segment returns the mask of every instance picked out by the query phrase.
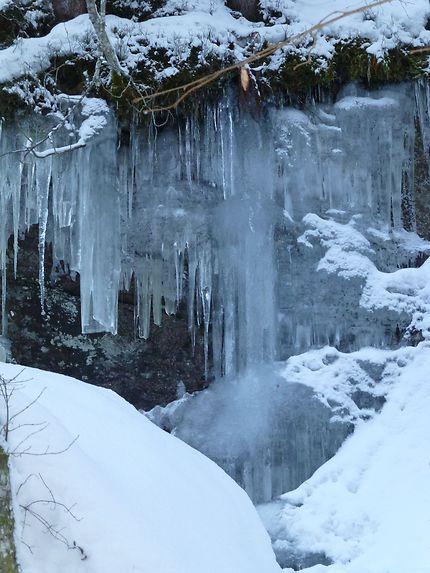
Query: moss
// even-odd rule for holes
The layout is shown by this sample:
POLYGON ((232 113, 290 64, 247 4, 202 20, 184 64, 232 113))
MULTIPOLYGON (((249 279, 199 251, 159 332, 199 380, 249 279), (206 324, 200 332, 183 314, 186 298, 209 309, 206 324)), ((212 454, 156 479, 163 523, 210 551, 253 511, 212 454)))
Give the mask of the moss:
POLYGON ((166 0, 148 0, 144 1, 140 0, 133 3, 126 0, 107 0, 107 13, 121 17, 134 20, 143 21, 149 18, 159 9, 164 6, 166 0))
POLYGON ((0 46, 5 47, 11 45, 18 36, 22 25, 22 14, 18 7, 14 5, 12 5, 9 10, 0 11, 0 46))
POLYGON ((412 55, 399 48, 391 50, 387 53, 384 59, 379 60, 366 52, 366 42, 362 40, 355 40, 350 42, 340 42, 336 44, 334 53, 331 59, 323 61, 311 58, 309 62, 294 54, 286 58, 284 63, 277 72, 271 71, 265 75, 265 88, 266 94, 269 90, 275 95, 287 95, 294 99, 301 100, 308 98, 310 93, 314 95, 319 88, 335 96, 342 86, 352 81, 359 82, 367 87, 372 88, 385 84, 389 84, 412 80, 422 77, 426 74, 427 58, 422 55, 412 55))
POLYGON ((6 90, 12 86, 7 84, 0 88, 0 118, 8 120, 16 117, 17 112, 27 112, 31 111, 27 104, 15 93, 10 93, 6 90))
POLYGON ((14 523, 11 508, 11 503, 10 488, 8 466, 8 458, 4 451, 0 447, 0 541, 0 573, 18 573, 19 570, 17 565, 16 558, 14 540, 14 523))
POLYGON ((71 95, 78 95, 84 90, 87 80, 93 76, 95 68, 95 62, 89 58, 81 57, 72 59, 67 57, 56 57, 51 60, 51 73, 45 74, 44 81, 45 86, 51 84, 56 91, 71 95), (48 75, 50 80, 47 82, 48 75))
MULTIPOLYGON (((341 87, 351 81, 359 82, 370 89, 385 84, 412 80, 424 76, 427 63, 426 55, 411 55, 401 49, 390 50, 382 61, 366 52, 367 43, 363 40, 336 43, 332 59, 311 58, 308 62, 295 52, 286 55, 285 61, 279 69, 260 72, 257 78, 261 100, 289 101, 300 104, 312 97, 318 100, 321 95, 335 97, 341 87)), ((150 47, 146 39, 141 39, 141 49, 147 56, 139 63, 133 73, 134 82, 142 87, 142 91, 153 92, 172 89, 198 79, 231 63, 230 56, 224 59, 214 56, 202 60, 201 50, 195 46, 191 49, 187 59, 177 62, 174 57, 163 48, 150 47), (162 72, 173 65, 178 71, 172 76, 164 77, 162 72)), ((60 92, 74 95, 81 94, 94 72, 95 64, 91 54, 91 46, 88 46, 88 54, 73 58, 61 57, 51 59, 51 68, 41 75, 40 82, 54 94, 60 92)), ((138 106, 134 101, 139 95, 123 76, 104 68, 102 83, 91 95, 103 97, 116 109, 121 122, 125 125, 130 121, 138 106)), ((203 100, 218 100, 227 84, 237 81, 238 70, 224 75, 217 81, 194 93, 182 103, 177 111, 180 115, 190 113, 203 100)), ((17 110, 26 108, 26 104, 16 94, 0 94, 0 116, 9 117, 17 110)), ((177 91, 153 102, 155 107, 171 104, 183 92, 177 91)))

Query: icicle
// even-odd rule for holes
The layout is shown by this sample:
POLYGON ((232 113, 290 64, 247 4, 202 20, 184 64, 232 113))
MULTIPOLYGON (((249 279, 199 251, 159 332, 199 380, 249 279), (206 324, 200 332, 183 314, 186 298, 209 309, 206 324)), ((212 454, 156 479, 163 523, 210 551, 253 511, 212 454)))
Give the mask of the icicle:
POLYGON ((38 241, 39 263, 39 277, 40 299, 42 314, 45 312, 45 251, 48 213, 49 191, 51 183, 51 157, 37 160, 35 167, 35 187, 37 199, 38 211, 38 220, 39 236, 38 241))
POLYGON ((211 316, 212 281, 212 268, 209 251, 205 251, 199 265, 199 291, 203 318, 204 344, 205 377, 206 379, 208 376, 208 359, 209 337, 209 327, 211 316))
POLYGON ((188 322, 188 328, 190 333, 193 351, 195 351, 195 319, 196 281, 197 264, 196 253, 189 245, 187 250, 188 262, 188 293, 187 300, 188 322))
MULTIPOLYGON (((264 110, 258 120, 236 108, 236 100, 228 95, 217 105, 208 105, 195 116, 160 129, 131 127, 129 141, 119 148, 114 120, 82 150, 45 160, 32 160, 19 167, 16 158, 2 161, 1 216, 6 223, 0 235, 0 266, 4 283, 8 236, 14 234, 14 266, 16 270, 19 232, 39 223, 40 276, 42 304, 44 299, 44 244, 52 237, 54 257, 80 274, 82 331, 87 332, 116 332, 118 291, 135 279, 136 319, 140 336, 149 337, 151 320, 160 325, 164 311, 171 315, 186 298, 189 331, 194 347, 201 328, 206 374, 209 375, 209 346, 215 375, 231 375, 277 357, 278 327, 282 330, 280 347, 303 349, 303 345, 334 343, 344 338, 348 325, 325 324, 319 308, 311 310, 318 317, 308 321, 292 303, 304 281, 303 258, 313 267, 324 254, 315 247, 313 258, 297 245, 293 229, 308 211, 347 222, 353 215, 360 214, 362 223, 356 217, 351 224, 390 230, 400 228, 407 198, 409 219, 414 227, 413 167, 414 127, 411 94, 405 87, 368 94, 349 86, 336 104, 315 104, 309 112, 286 108, 264 110), (283 324, 275 318, 280 306, 283 324), (48 201, 51 184, 52 200, 48 201)), ((421 84, 414 93, 424 141, 429 140, 429 87, 421 84)), ((6 136, 11 147, 12 130, 3 130, 1 147, 4 151, 6 136)), ((58 145, 67 141, 69 134, 58 134, 58 145)), ((2 308, 6 309, 6 287, 3 288, 2 308)), ((311 312, 309 294, 307 312, 311 312)))
POLYGON ((430 175, 430 85, 428 81, 423 80, 415 82, 415 92, 416 108, 425 157, 428 163, 429 173, 430 175))

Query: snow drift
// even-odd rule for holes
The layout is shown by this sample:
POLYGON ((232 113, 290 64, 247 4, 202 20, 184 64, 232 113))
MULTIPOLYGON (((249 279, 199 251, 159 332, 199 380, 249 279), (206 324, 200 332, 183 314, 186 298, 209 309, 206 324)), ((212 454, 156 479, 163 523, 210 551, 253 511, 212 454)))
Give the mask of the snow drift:
POLYGON ((427 341, 415 349, 403 350, 404 357, 409 354, 409 360, 402 360, 400 351, 397 362, 400 368, 392 379, 386 402, 381 412, 368 422, 362 422, 334 457, 323 465, 312 477, 295 490, 284 495, 278 501, 261 507, 261 514, 275 541, 275 550, 287 559, 312 554, 326 557, 331 566, 317 565, 307 569, 315 573, 428 573, 430 566, 429 534, 430 530, 430 496, 428 488, 430 473, 428 446, 430 435, 430 388, 428 381, 430 358, 430 347, 427 341))
MULTIPOLYGON (((10 464, 16 523, 17 552, 24 573, 78 573, 145 572, 158 573, 270 573, 279 571, 266 533, 248 497, 222 470, 198 452, 159 429, 113 392, 95 387, 64 376, 8 364, 0 364, 0 373, 5 379, 18 378, 13 382, 12 415, 26 409, 13 419, 7 447, 11 451, 10 464), (52 527, 51 536, 39 517, 52 527)), ((2 422, 5 414, 2 402, 0 411, 2 422)))

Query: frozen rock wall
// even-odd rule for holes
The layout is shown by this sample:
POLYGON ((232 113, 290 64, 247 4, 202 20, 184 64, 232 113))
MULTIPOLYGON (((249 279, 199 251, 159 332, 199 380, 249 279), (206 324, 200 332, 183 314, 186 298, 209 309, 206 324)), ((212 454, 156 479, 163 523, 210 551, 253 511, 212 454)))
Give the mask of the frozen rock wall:
MULTIPOLYGON (((297 240, 310 222, 302 217, 310 212, 340 223, 351 221, 358 230, 369 233, 362 247, 383 271, 414 263, 415 252, 386 240, 407 223, 411 231, 415 226, 413 190, 415 119, 419 117, 424 145, 428 146, 428 86, 404 86, 370 94, 360 93, 352 85, 335 104, 309 106, 303 110, 270 108, 253 115, 238 109, 234 97, 227 97, 217 105, 208 105, 188 119, 159 129, 131 127, 130 138, 118 148, 117 131, 112 119, 83 149, 43 158, 8 152, 25 147, 21 133, 30 133, 34 141, 49 128, 39 123, 3 126, 2 141, 0 206, 2 218, 0 250, 3 286, 3 330, 6 334, 6 255, 8 238, 14 235, 16 267, 18 234, 37 222, 39 231, 41 301, 44 305, 44 241, 53 242, 54 260, 61 260, 80 275, 82 332, 116 332, 119 288, 136 288, 136 325, 141 337, 148 337, 151 319, 158 326, 164 313, 174 313, 182 299, 187 301, 190 334, 201 324, 205 335, 207 356, 210 337, 214 375, 230 375, 249 366, 328 342, 354 349, 368 343, 380 345, 393 342, 388 334, 395 319, 381 316, 381 327, 369 332, 369 317, 352 307, 361 286, 352 280, 347 294, 329 281, 322 282, 313 269, 322 255, 320 246, 297 240)), ((57 146, 64 145, 66 134, 57 134, 57 146)))
MULTIPOLYGON (((18 234, 37 223, 39 231, 39 276, 41 305, 45 308, 45 242, 52 242, 54 263, 60 261, 71 274, 79 272, 81 295, 81 323, 83 333, 117 332, 119 291, 128 290, 135 295, 135 327, 141 338, 149 337, 151 324, 160 325, 164 314, 172 315, 185 303, 192 346, 199 331, 203 333, 206 375, 232 385, 229 390, 203 394, 195 411, 166 425, 214 458, 243 484, 255 500, 264 500, 298 484, 335 451, 350 429, 348 420, 332 426, 330 405, 314 405, 308 391, 289 386, 277 392, 279 385, 270 363, 326 344, 348 352, 370 345, 386 349, 419 340, 419 328, 409 328, 414 312, 413 304, 386 304, 375 296, 371 305, 363 297, 379 275, 424 262, 430 245, 415 235, 415 163, 417 140, 425 156, 429 143, 429 93, 427 84, 403 85, 369 93, 349 85, 334 103, 309 104, 302 109, 268 107, 252 113, 239 107, 234 93, 215 104, 209 103, 186 117, 160 127, 131 125, 129 135, 119 138, 116 123, 111 115, 85 146, 72 152, 48 154, 42 144, 40 154, 10 152, 25 147, 22 132, 35 141, 49 129, 49 120, 3 126, 1 143, 0 254, 2 277, 3 335, 7 334, 7 296, 6 269, 8 240, 13 236, 15 268, 19 263, 18 234), (227 408, 234 423, 230 434, 248 436, 258 410, 262 429, 255 439, 221 440, 225 447, 219 451, 216 412, 227 408), (200 407, 216 425, 202 436, 193 420, 201 419, 200 407), (245 380, 250 391, 240 393, 245 380)), ((65 148, 68 135, 59 131, 44 145, 65 148)), ((408 295, 385 281, 390 300, 408 295)))

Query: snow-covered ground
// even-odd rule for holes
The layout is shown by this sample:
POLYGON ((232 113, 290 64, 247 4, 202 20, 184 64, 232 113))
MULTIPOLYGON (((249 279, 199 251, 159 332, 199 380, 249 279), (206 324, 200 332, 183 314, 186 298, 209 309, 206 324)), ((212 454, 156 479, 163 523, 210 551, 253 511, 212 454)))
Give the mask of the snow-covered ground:
POLYGON ((430 346, 427 342, 414 349, 408 349, 409 361, 399 362, 386 403, 381 412, 370 421, 360 423, 355 432, 344 444, 337 454, 296 490, 281 496, 280 501, 262 506, 260 512, 274 539, 277 551, 307 554, 324 554, 334 563, 330 566, 316 565, 305 570, 314 573, 428 573, 430 569, 430 462, 429 450, 430 436, 430 387, 429 382, 430 360, 430 346))
MULTIPOLYGON (((274 573, 280 570, 275 560, 268 537, 248 497, 222 470, 198 452, 158 428, 113 392, 92 386, 64 376, 2 363, 0 373, 6 380, 19 375, 9 388, 15 388, 11 401, 11 417, 21 411, 12 421, 7 448, 11 451, 10 464, 16 523, 17 550, 23 573, 120 573, 143 572, 150 573, 274 573), (65 508, 70 508, 77 521, 65 508)), ((0 403, 0 419, 4 422, 5 410, 0 403)))

